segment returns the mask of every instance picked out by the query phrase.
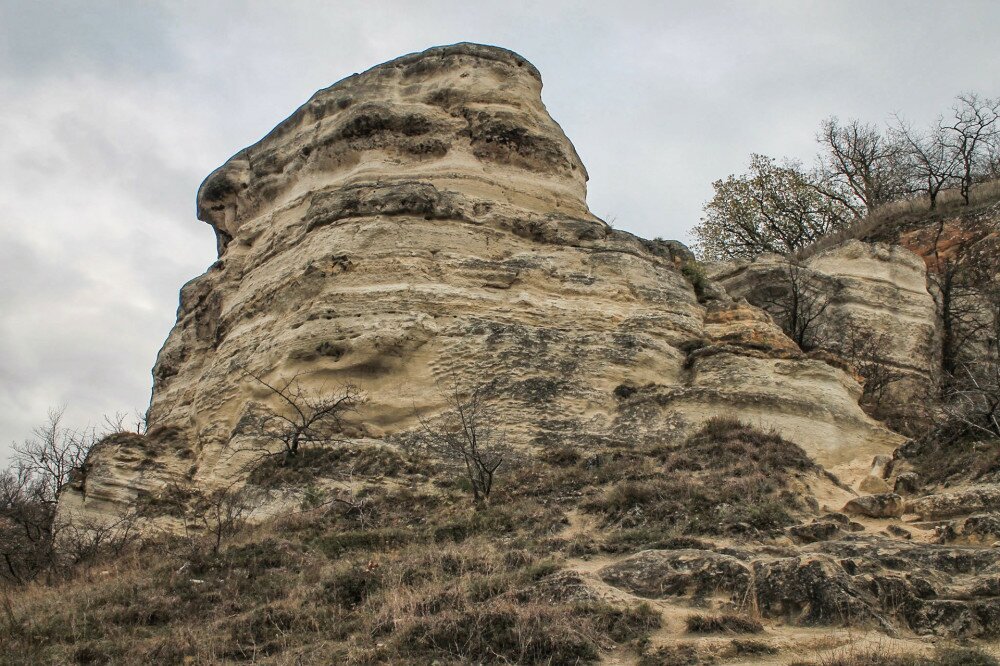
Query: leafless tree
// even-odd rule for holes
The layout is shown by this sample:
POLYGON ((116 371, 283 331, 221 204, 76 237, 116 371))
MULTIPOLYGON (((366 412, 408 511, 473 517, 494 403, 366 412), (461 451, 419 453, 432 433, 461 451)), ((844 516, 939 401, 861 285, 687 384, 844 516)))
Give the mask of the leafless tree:
POLYGON ((20 583, 45 575, 52 575, 70 566, 89 561, 102 554, 116 555, 138 539, 139 514, 133 509, 124 510, 118 515, 103 519, 89 519, 66 514, 56 518, 56 505, 61 491, 75 474, 84 473, 88 455, 103 436, 94 429, 72 430, 63 426, 63 408, 49 411, 48 421, 34 431, 34 437, 14 447, 13 463, 0 475, 0 579, 20 583))
POLYGON ((959 156, 949 144, 946 130, 938 123, 927 132, 918 133, 897 114, 896 119, 896 130, 901 142, 905 145, 910 164, 909 173, 917 186, 913 189, 926 193, 929 198, 930 209, 935 210, 939 192, 956 180, 960 161, 959 156))
POLYGON ((13 446, 17 463, 40 485, 44 501, 54 503, 60 490, 69 481, 72 474, 83 468, 89 453, 99 438, 95 430, 74 431, 61 425, 65 408, 49 410, 48 422, 34 430, 34 437, 13 446))
POLYGON ((853 200, 843 200, 859 217, 865 212, 870 214, 877 208, 895 199, 906 190, 905 152, 904 147, 892 134, 882 131, 877 125, 863 123, 855 119, 843 124, 834 116, 823 122, 817 138, 826 152, 821 157, 821 170, 827 185, 826 190, 832 197, 838 189, 847 191, 853 196, 853 200))
POLYGON ((52 523, 52 538, 60 557, 65 560, 64 564, 75 566, 93 562, 103 556, 117 557, 128 548, 136 544, 141 536, 142 515, 136 507, 126 506, 110 516, 87 518, 72 515, 62 516, 52 523))
POLYGON ((251 451, 257 454, 249 465, 254 466, 273 456, 282 455, 286 463, 299 454, 301 448, 308 446, 326 446, 347 440, 343 434, 345 425, 344 418, 347 413, 355 411, 365 398, 361 391, 354 385, 345 385, 331 391, 308 388, 302 380, 306 373, 300 373, 279 381, 269 381, 259 374, 244 370, 242 374, 266 389, 278 405, 256 404, 239 428, 241 433, 251 436, 255 442, 254 447, 238 449, 241 451, 251 451), (280 444, 276 452, 274 444, 280 444))
POLYGON ((137 410, 135 410, 131 415, 127 412, 119 411, 113 415, 105 415, 103 419, 105 435, 123 433, 145 434, 147 427, 147 415, 137 410))
POLYGON ((802 350, 810 350, 819 346, 819 326, 825 313, 841 289, 840 283, 834 280, 823 280, 791 259, 785 259, 777 280, 752 291, 747 297, 751 303, 768 311, 789 337, 793 339, 802 350))
POLYGON ((928 276, 936 288, 936 301, 942 325, 942 369, 947 377, 957 377, 962 363, 980 358, 983 350, 975 348, 978 341, 996 350, 1000 327, 1000 290, 996 257, 1000 249, 1000 238, 992 226, 980 223, 964 230, 962 242, 950 244, 943 250, 946 220, 940 219, 933 243, 932 262, 928 276))
POLYGON ((213 555, 218 555, 222 544, 225 539, 239 532, 245 525, 252 512, 260 507, 264 499, 264 494, 258 489, 235 481, 227 486, 197 496, 189 513, 200 520, 204 533, 208 537, 213 555))
POLYGON ((455 383, 441 392, 447 403, 447 409, 434 420, 420 418, 419 442, 425 446, 429 452, 436 456, 463 476, 469 484, 473 501, 477 506, 488 501, 494 484, 495 475, 502 465, 512 457, 512 448, 507 440, 505 431, 495 410, 496 386, 495 382, 474 385, 465 391, 455 383))
POLYGON ((958 96, 949 117, 939 119, 939 125, 944 135, 946 144, 958 160, 958 172, 961 194, 966 205, 970 203, 969 195, 978 170, 987 157, 990 144, 994 141, 1000 132, 1000 98, 994 99, 984 98, 975 93, 965 93, 958 96))
POLYGON ((23 583, 33 578, 48 567, 53 562, 53 544, 51 530, 55 507, 48 499, 46 487, 42 484, 21 465, 15 464, 0 473, 0 566, 0 579, 16 583, 23 583))
POLYGON ((844 359, 848 361, 864 381, 861 403, 875 414, 879 413, 890 386, 904 377, 902 374, 893 368, 888 361, 888 354, 893 342, 888 334, 876 330, 853 317, 844 316, 836 324, 836 335, 828 334, 826 344, 836 349, 844 359))
POLYGON ((962 363, 956 377, 957 381, 953 381, 946 390, 943 403, 945 411, 952 421, 965 427, 968 431, 981 437, 1000 438, 1000 361, 993 355, 978 360, 962 363))

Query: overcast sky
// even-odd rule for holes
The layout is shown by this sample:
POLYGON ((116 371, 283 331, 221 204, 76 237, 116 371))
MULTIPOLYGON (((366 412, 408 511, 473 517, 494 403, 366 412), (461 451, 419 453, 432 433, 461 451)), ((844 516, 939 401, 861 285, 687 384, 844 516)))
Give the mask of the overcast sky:
POLYGON ((642 236, 687 239, 716 178, 743 170, 751 151, 812 160, 816 127, 829 114, 884 122, 895 110, 920 123, 929 121, 963 90, 1000 94, 1000 3, 993 1, 680 2, 414 1, 135 2, 0 0, 0 460, 10 442, 25 439, 51 406, 65 404, 71 425, 100 422, 102 414, 146 408, 155 355, 173 323, 179 286, 204 271, 215 258, 213 233, 195 218, 194 196, 200 180, 237 150, 257 140, 319 88, 401 54, 459 41, 493 43, 517 51, 537 66, 544 76, 543 100, 576 146, 590 173, 589 204, 594 213, 642 236))

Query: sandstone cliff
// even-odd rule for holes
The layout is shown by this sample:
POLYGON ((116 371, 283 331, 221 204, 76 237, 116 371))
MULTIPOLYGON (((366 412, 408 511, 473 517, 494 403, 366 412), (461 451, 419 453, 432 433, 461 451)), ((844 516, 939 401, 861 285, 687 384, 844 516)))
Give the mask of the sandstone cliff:
POLYGON ((183 286, 176 325, 157 358, 147 437, 112 443, 95 454, 85 486, 62 501, 66 509, 102 512, 136 494, 171 482, 206 487, 230 482, 242 464, 236 427, 249 402, 269 397, 238 371, 242 368, 273 378, 306 371, 313 385, 355 382, 370 398, 357 417, 354 438, 380 440, 415 427, 415 417, 441 408, 435 383, 498 377, 523 447, 577 440, 586 435, 670 438, 721 412, 778 429, 831 467, 891 450, 901 440, 858 409, 858 384, 842 370, 802 355, 766 317, 745 306, 699 303, 693 287, 677 268, 685 258, 676 245, 646 241, 612 229, 589 212, 585 199, 587 172, 569 141, 543 108, 539 72, 522 58, 502 49, 462 43, 400 58, 322 90, 257 144, 241 151, 209 177, 198 192, 198 215, 217 231, 220 258, 206 274, 183 286), (614 396, 618 386, 630 387, 626 397, 614 396))
MULTIPOLYGON (((924 263, 919 256, 901 246, 851 240, 816 253, 803 262, 803 279, 812 281, 824 292, 829 304, 814 324, 825 346, 836 350, 854 327, 869 334, 884 335, 883 357, 887 365, 899 379, 890 386, 890 401, 897 405, 905 405, 911 401, 926 401, 938 382, 941 362, 941 343, 937 311, 934 299, 930 292, 924 263)), ((787 289, 787 261, 776 255, 764 255, 751 262, 712 265, 709 275, 723 286, 731 296, 757 302, 764 300, 769 291, 787 289)))
MULTIPOLYGON (((296 376, 310 389, 329 390, 352 383, 369 398, 342 426, 342 442, 307 475, 275 465, 250 481, 277 490, 264 514, 307 505, 313 490, 362 498, 372 510, 318 511, 284 524, 264 542, 233 546, 217 560, 173 562, 156 569, 174 604, 188 604, 195 615, 171 624, 216 622, 228 632, 220 645, 183 646, 175 653, 222 660, 260 653, 329 661, 331 639, 344 663, 399 663, 400 658, 551 663, 551 652, 525 653, 517 638, 550 631, 540 644, 582 662, 630 663, 615 646, 642 635, 630 622, 657 629, 652 642, 640 645, 646 663, 696 663, 721 656, 737 663, 782 651, 782 663, 858 640, 841 626, 915 635, 978 638, 997 632, 999 556, 991 549, 944 544, 934 519, 960 517, 969 541, 993 538, 995 495, 988 487, 939 498, 910 497, 913 471, 889 457, 904 440, 858 407, 862 389, 849 367, 832 355, 806 354, 761 310, 742 298, 774 277, 778 259, 712 268, 702 276, 685 247, 613 230, 586 207, 586 168, 541 101, 541 77, 523 57, 499 48, 460 43, 398 58, 320 91, 262 140, 241 151, 207 178, 198 194, 198 216, 217 231, 219 260, 181 290, 177 321, 156 360, 147 434, 111 436, 94 450, 84 474, 60 496, 60 518, 101 521, 136 503, 149 510, 149 529, 199 528, 195 495, 244 483, 259 441, 249 424, 258 405, 283 406, 255 376, 272 383, 296 376), (462 503, 464 490, 399 454, 423 420, 446 409, 445 390, 493 380, 510 440, 528 459, 506 470, 504 498, 474 512, 462 503), (712 633, 691 640, 692 613, 751 613, 769 623, 765 641, 738 641, 712 633), (206 581, 218 598, 238 597, 232 618, 218 619, 196 602, 206 581), (252 599, 244 584, 264 572, 282 593, 252 599), (452 650, 453 635, 463 636, 465 653, 452 650), (188 581, 188 566, 212 574, 188 581), (355 464, 366 450, 375 464, 355 464)), ((907 377, 907 399, 916 399, 938 362, 934 305, 919 258, 899 248, 853 242, 814 255, 805 267, 819 280, 839 283, 829 320, 845 314, 890 337, 893 366, 907 377)), ((129 646, 130 655, 163 655, 165 647, 129 646)), ((131 613, 114 606, 116 627, 131 613)))

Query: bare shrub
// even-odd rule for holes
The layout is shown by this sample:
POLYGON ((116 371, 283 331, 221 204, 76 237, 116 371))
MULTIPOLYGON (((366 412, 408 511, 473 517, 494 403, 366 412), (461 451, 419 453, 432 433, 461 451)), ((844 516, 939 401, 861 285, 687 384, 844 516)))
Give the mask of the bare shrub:
POLYGON ((1000 362, 995 358, 987 358, 962 363, 954 379, 945 390, 943 398, 943 409, 953 423, 973 436, 992 438, 1000 438, 1000 362))
POLYGON ((199 518, 209 542, 213 555, 218 555, 223 540, 237 533, 245 527, 247 519, 263 502, 264 494, 254 487, 234 482, 225 487, 201 494, 195 499, 191 514, 199 518))
POLYGON ((494 382, 475 385, 463 391, 456 383, 442 393, 447 405, 447 409, 434 420, 420 417, 420 431, 418 441, 431 453, 468 482, 473 502, 478 505, 489 500, 493 488, 495 476, 500 467, 513 456, 513 447, 507 442, 506 432, 495 410, 496 386, 494 382))
POLYGON ((64 555, 57 550, 57 533, 73 534, 73 527, 65 522, 59 525, 54 524, 59 493, 73 477, 84 470, 87 457, 99 438, 95 430, 74 431, 62 425, 64 409, 50 409, 47 422, 34 430, 34 437, 13 446, 14 455, 11 466, 0 474, 0 578, 15 583, 23 583, 44 574, 51 575, 68 560, 72 564, 86 559, 95 550, 91 548, 71 549, 64 555))
POLYGON ((836 339, 830 336, 827 343, 836 349, 844 359, 848 361, 863 380, 863 390, 861 403, 873 413, 880 413, 891 385, 903 378, 903 374, 894 369, 888 362, 889 351, 892 347, 892 338, 885 332, 876 330, 849 316, 842 317, 835 328, 842 334, 836 339))
POLYGON ((243 375, 266 389, 276 406, 259 403, 253 405, 238 427, 238 432, 251 438, 255 444, 237 449, 233 452, 251 452, 254 458, 245 466, 251 471, 265 461, 280 455, 286 461, 296 458, 302 448, 328 446, 349 441, 344 435, 346 414, 353 412, 366 400, 359 388, 349 384, 332 390, 308 388, 302 380, 308 373, 300 373, 279 381, 269 381, 259 374, 243 369, 243 375), (275 445, 281 446, 275 451, 275 445))
POLYGON ((823 316, 836 298, 842 286, 839 281, 822 279, 792 259, 785 259, 776 282, 751 292, 747 297, 749 302, 764 309, 773 316, 784 332, 804 350, 811 350, 821 345, 819 332, 823 316))

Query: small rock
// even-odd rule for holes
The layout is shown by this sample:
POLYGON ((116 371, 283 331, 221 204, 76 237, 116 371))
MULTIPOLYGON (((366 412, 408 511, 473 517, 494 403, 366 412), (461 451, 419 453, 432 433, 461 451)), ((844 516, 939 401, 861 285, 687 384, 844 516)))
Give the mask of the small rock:
POLYGON ((885 529, 889 534, 905 539, 912 539, 912 533, 904 528, 900 526, 896 525, 890 525, 885 529))
POLYGON ((894 487, 894 491, 898 494, 914 494, 920 487, 919 476, 914 472, 903 472, 896 476, 894 487))
POLYGON ((902 516, 904 509, 904 503, 901 497, 894 493, 881 493, 858 497, 851 500, 844 506, 843 511, 848 514, 861 515, 873 518, 890 518, 902 516))
POLYGON ((877 494, 887 493, 891 490, 887 482, 882 478, 873 474, 868 474, 861 482, 858 487, 862 492, 877 494))
POLYGON ((982 513, 980 514, 975 514, 966 519, 962 531, 962 535, 966 537, 971 537, 982 541, 1000 536, 1000 514, 994 513, 982 513))
POLYGON ((884 480, 888 475, 892 464, 892 458, 887 455, 881 454, 875 456, 873 459, 870 475, 884 480))
POLYGON ((840 523, 830 520, 819 519, 807 524, 803 524, 790 527, 787 530, 788 535, 797 543, 804 544, 828 540, 840 536, 842 532, 840 523))

